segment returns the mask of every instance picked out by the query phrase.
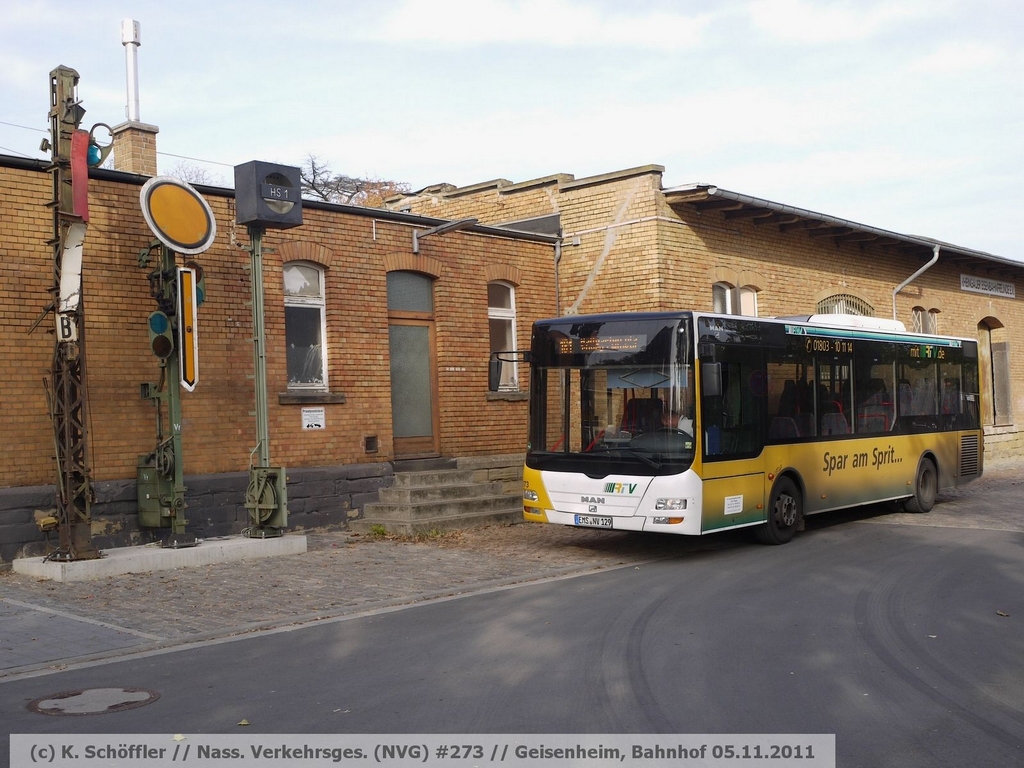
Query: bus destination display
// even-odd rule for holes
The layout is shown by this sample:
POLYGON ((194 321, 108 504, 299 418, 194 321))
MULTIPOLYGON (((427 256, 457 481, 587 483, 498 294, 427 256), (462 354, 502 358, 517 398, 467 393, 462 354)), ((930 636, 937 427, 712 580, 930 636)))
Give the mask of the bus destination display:
POLYGON ((628 352, 640 350, 646 347, 646 335, 620 335, 616 336, 568 337, 557 338, 557 348, 560 355, 582 354, 600 352, 628 352))

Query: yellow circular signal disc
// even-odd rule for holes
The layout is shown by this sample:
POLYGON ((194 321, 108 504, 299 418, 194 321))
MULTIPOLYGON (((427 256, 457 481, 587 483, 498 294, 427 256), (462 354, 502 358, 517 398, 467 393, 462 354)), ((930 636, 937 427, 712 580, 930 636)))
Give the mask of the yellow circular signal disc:
POLYGON ((172 177, 160 176, 149 179, 143 187, 140 197, 143 214, 151 230, 164 245, 177 252, 188 254, 197 254, 207 250, 212 243, 216 232, 216 224, 208 203, 187 183, 172 177))

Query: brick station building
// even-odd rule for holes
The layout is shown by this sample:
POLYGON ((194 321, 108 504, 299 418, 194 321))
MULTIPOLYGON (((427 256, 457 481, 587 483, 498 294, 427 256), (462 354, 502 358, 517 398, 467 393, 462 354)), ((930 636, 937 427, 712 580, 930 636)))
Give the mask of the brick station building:
MULTIPOLYGON (((528 345, 532 319, 554 314, 554 237, 481 225, 422 238, 414 254, 413 235, 444 222, 435 218, 386 210, 306 201, 302 227, 265 232, 263 257, 270 445, 273 463, 287 468, 290 528, 348 523, 392 481, 397 461, 433 456, 472 469, 485 480, 502 480, 517 498, 526 431, 528 370, 502 392, 488 392, 489 329, 528 345), (303 346, 289 345, 288 322, 319 337, 303 346), (409 379, 395 362, 412 360, 425 378, 409 379), (403 411, 393 412, 393 388, 412 389, 395 396, 403 411), (311 353, 323 363, 310 369, 304 363, 311 353)), ((140 188, 155 169, 154 161, 141 173, 92 169, 89 182, 89 223, 84 245, 83 282, 89 453, 95 500, 92 506, 93 540, 101 549, 160 539, 167 530, 138 528, 135 482, 137 461, 157 444, 154 402, 140 397, 140 384, 158 381, 159 362, 150 350, 146 319, 156 307, 139 253, 154 240, 140 209, 140 188)), ((53 315, 44 313, 53 285, 52 180, 44 162, 0 155, 0 188, 4 189, 5 212, 0 221, 0 353, 4 368, 0 391, 0 567, 16 557, 42 553, 45 542, 37 521, 54 507, 54 435, 44 387, 53 359, 53 315)), ((249 523, 243 501, 256 436, 250 262, 246 227, 236 226, 233 190, 198 186, 215 215, 217 232, 213 247, 194 258, 205 270, 206 299, 198 311, 199 382, 194 392, 182 392, 182 440, 189 528, 201 537, 238 532, 249 523)), ((142 155, 153 161, 152 128, 142 125, 114 134, 150 140, 142 155)))
POLYGON ((688 309, 763 316, 782 316, 840 312, 898 319, 909 329, 979 339, 987 457, 1024 456, 1024 358, 1018 340, 1024 337, 1024 301, 1015 295, 1024 284, 1024 263, 923 237, 909 236, 703 184, 662 188, 663 166, 649 165, 585 178, 559 174, 516 183, 503 178, 461 187, 441 183, 386 201, 394 210, 448 218, 477 217, 483 222, 561 234, 556 289, 559 315, 614 311, 688 309))
MULTIPOLYGON (((527 348, 534 318, 605 311, 691 308, 761 316, 846 312, 898 318, 910 328, 980 339, 987 457, 1024 455, 1024 363, 1014 345, 1024 329, 1024 312, 1016 295, 1024 264, 923 237, 909 236, 705 185, 662 188, 663 167, 652 165, 582 179, 564 173, 518 183, 501 179, 464 187, 441 184, 390 200, 388 210, 306 202, 302 227, 267 233, 264 278, 272 462, 288 468, 289 525, 298 528, 352 523, 413 457, 434 457, 504 481, 512 496, 526 436, 528 371, 523 365, 499 393, 487 392, 487 354, 496 347, 527 348), (403 392, 401 336, 409 327, 429 339, 422 361, 433 397, 428 440, 406 438, 405 417, 392 407, 421 392, 403 392), (324 380, 307 380, 287 341, 290 312, 321 318, 324 380), (469 217, 480 219, 476 226, 421 239, 414 254, 411 232, 469 217), (308 408, 323 416, 323 429, 305 429, 308 408), (389 303, 389 285, 413 304, 389 303)), ((138 253, 153 240, 139 207, 139 189, 156 167, 154 162, 120 171, 91 171, 83 277, 86 332, 94 538, 101 547, 153 540, 161 531, 137 528, 135 462, 155 444, 155 410, 139 393, 140 383, 155 381, 159 368, 148 347, 145 319, 155 307, 138 253)), ((48 301, 53 279, 49 175, 42 162, 0 156, 0 174, 9 211, 0 223, 0 352, 7 365, 0 392, 0 565, 44 548, 36 520, 53 506, 53 436, 43 385, 54 352, 49 319, 27 333, 48 301)), ((201 535, 237 532, 249 522, 242 503, 255 436, 251 306, 246 231, 235 224, 233 191, 200 186, 218 221, 215 245, 196 259, 206 271, 207 300, 199 311, 200 382, 194 393, 183 393, 183 443, 190 528, 201 535)), ((134 141, 121 156, 152 160, 154 128, 139 124, 115 129, 115 141, 134 141)))

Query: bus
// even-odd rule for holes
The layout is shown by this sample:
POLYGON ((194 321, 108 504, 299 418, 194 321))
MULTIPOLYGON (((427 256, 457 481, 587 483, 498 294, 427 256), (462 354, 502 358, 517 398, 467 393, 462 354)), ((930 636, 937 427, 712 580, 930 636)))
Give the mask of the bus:
POLYGON ((492 353, 490 375, 495 387, 503 364, 514 357, 530 362, 529 436, 524 471, 524 519, 531 521, 592 528, 699 535, 749 526, 766 545, 790 542, 806 515, 891 500, 914 512, 929 512, 939 492, 982 476, 983 436, 980 421, 978 350, 976 340, 907 332, 900 322, 848 315, 759 318, 686 311, 567 316, 535 322, 529 353, 492 353))

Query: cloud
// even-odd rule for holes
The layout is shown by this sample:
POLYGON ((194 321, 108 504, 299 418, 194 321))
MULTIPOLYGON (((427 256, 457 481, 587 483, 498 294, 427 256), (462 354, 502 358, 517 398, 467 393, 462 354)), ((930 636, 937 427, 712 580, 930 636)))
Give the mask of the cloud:
POLYGON ((906 21, 923 17, 933 12, 934 5, 914 0, 885 0, 871 4, 860 0, 822 4, 805 0, 763 0, 749 4, 750 19, 758 29, 783 42, 818 45, 844 41, 859 41, 873 37, 906 21))
POLYGON ((625 12, 608 13, 596 5, 564 0, 439 0, 435 3, 404 0, 394 12, 385 17, 372 36, 381 41, 392 43, 423 43, 448 46, 475 47, 498 44, 535 44, 558 47, 609 47, 684 48, 700 45, 702 30, 710 23, 711 15, 705 14, 690 17, 676 12, 644 11, 642 6, 628 6, 625 12))
POLYGON ((459 120, 443 120, 444 108, 436 116, 426 115, 411 129, 401 121, 382 120, 335 135, 306 136, 289 148, 279 147, 283 154, 301 159, 309 152, 328 159, 339 172, 376 175, 410 183, 415 187, 443 181, 465 185, 498 175, 516 181, 558 172, 588 175, 646 163, 668 164, 682 156, 687 166, 668 169, 675 175, 711 158, 721 162, 738 154, 762 156, 766 153, 794 152, 820 143, 822 137, 833 139, 841 129, 858 129, 857 105, 847 100, 828 104, 826 94, 772 92, 753 86, 735 89, 715 89, 653 103, 647 100, 595 100, 560 110, 532 107, 473 114, 459 120), (374 168, 364 168, 367 157, 379 164, 374 168))
POLYGON ((911 71, 928 74, 950 74, 990 68, 999 63, 1004 56, 1003 51, 991 45, 974 42, 955 42, 943 45, 929 54, 919 58, 910 65, 911 71))
POLYGON ((972 165, 969 158, 953 158, 903 152, 891 147, 879 146, 850 150, 791 152, 768 161, 745 161, 741 164, 722 168, 718 176, 724 186, 738 185, 736 191, 758 195, 758 189, 790 189, 795 193, 789 197, 798 197, 797 190, 814 192, 816 197, 820 192, 836 189, 865 188, 882 189, 892 183, 902 183, 908 179, 929 178, 936 179, 956 177, 972 165))

